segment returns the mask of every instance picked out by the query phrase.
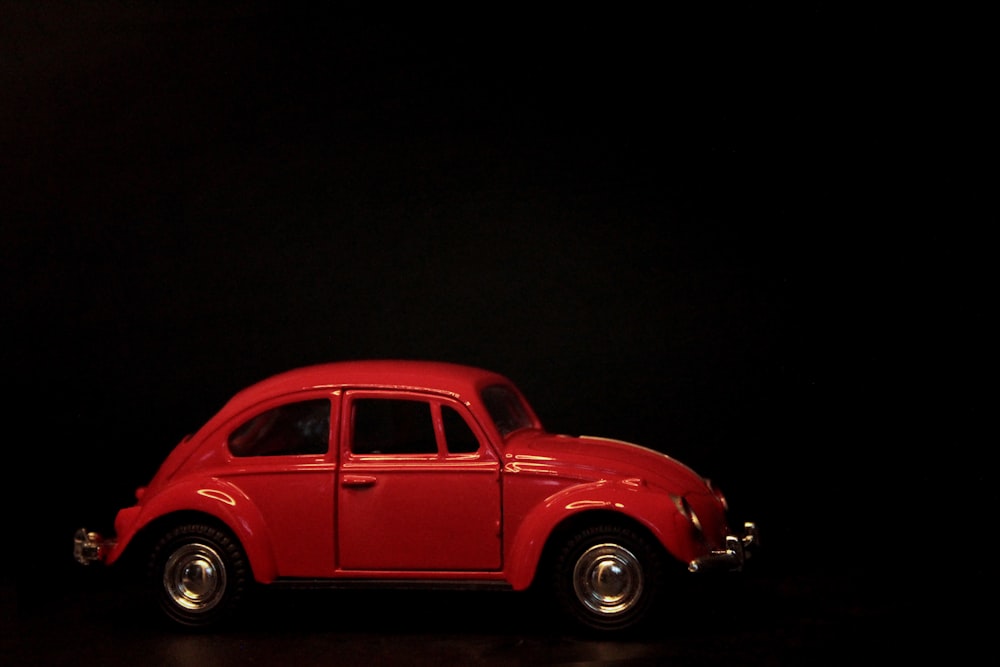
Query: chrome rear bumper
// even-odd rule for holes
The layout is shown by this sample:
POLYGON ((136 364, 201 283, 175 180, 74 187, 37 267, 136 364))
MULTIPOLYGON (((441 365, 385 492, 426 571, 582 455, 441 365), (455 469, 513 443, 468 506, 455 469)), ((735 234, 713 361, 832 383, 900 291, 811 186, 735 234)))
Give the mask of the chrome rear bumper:
POLYGON ((98 533, 81 528, 74 533, 73 555, 76 561, 84 565, 96 562, 103 562, 108 552, 114 546, 115 540, 106 539, 98 533))
POLYGON ((689 572, 726 571, 737 571, 741 570, 745 561, 749 558, 754 548, 759 545, 759 534, 756 524, 752 522, 745 522, 743 536, 728 535, 725 540, 725 548, 712 551, 707 555, 694 559, 688 565, 689 572))

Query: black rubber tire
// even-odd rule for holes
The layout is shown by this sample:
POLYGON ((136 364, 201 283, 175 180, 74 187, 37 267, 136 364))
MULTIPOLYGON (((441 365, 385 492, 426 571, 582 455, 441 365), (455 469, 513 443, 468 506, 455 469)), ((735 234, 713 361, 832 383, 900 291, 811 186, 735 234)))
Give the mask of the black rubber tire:
POLYGON ((214 526, 201 524, 187 524, 171 529, 158 540, 152 550, 149 562, 149 582, 160 609, 171 622, 189 629, 199 629, 218 625, 232 617, 239 608, 247 593, 252 579, 247 559, 238 541, 227 532, 214 526))
POLYGON ((653 610, 659 596, 663 578, 663 560, 661 551, 647 538, 630 528, 609 524, 587 528, 574 535, 556 555, 553 574, 556 602, 569 619, 582 628, 609 633, 625 633, 640 628, 653 610))

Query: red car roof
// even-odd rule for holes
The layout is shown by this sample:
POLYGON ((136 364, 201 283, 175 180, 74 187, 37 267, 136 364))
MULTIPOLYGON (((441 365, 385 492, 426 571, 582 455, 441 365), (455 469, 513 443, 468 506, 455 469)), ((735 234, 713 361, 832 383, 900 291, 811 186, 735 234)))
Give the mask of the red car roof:
POLYGON ((445 362, 410 360, 356 360, 335 362, 313 365, 286 371, 265 379, 239 392, 230 403, 251 403, 263 398, 297 390, 326 387, 402 387, 445 392, 462 396, 475 393, 486 384, 509 383, 508 379, 494 372, 471 366, 445 362))

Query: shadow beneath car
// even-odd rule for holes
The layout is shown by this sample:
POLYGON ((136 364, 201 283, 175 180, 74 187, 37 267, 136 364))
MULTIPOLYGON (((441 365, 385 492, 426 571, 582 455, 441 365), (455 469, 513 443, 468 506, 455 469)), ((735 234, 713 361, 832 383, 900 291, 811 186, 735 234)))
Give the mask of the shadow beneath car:
POLYGON ((481 665, 627 662, 631 664, 859 664, 859 655, 875 660, 927 652, 942 631, 929 622, 918 627, 901 625, 904 602, 894 598, 894 589, 879 589, 849 573, 777 573, 766 570, 712 579, 688 578, 666 591, 663 608, 643 631, 630 636, 610 638, 568 627, 539 592, 261 589, 247 601, 240 616, 227 626, 192 632, 168 624, 137 584, 89 569, 73 584, 47 600, 22 605, 30 596, 21 590, 14 633, 5 640, 4 651, 17 664, 177 665, 222 667, 252 662, 309 665, 328 663, 437 666, 443 663, 481 665))
POLYGON ((465 638, 479 635, 548 638, 560 636, 570 640, 610 640, 618 642, 642 642, 703 634, 707 636, 772 623, 781 606, 771 583, 736 575, 723 575, 709 578, 681 578, 665 592, 662 605, 640 629, 626 633, 606 634, 573 625, 564 617, 544 588, 525 591, 453 590, 327 589, 257 587, 246 597, 237 615, 221 626, 204 629, 187 629, 174 625, 160 615, 150 595, 134 581, 117 581, 98 594, 107 605, 95 614, 120 629, 132 629, 141 634, 152 628, 176 636, 212 635, 217 637, 264 636, 290 636, 319 633, 391 636, 424 635, 465 638))

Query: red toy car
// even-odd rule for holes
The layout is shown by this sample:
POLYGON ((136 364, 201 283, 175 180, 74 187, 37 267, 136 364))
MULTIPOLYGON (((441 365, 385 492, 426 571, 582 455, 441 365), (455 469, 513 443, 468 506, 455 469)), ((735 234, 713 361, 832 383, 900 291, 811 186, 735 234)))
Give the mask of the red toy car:
POLYGON ((200 429, 177 444, 148 485, 136 490, 136 505, 119 510, 108 539, 82 528, 74 535, 74 557, 81 563, 117 563, 126 553, 138 555, 149 566, 163 612, 181 626, 204 627, 230 616, 253 585, 492 587, 521 591, 536 581, 553 582, 556 600, 572 619, 590 629, 618 631, 642 622, 666 585, 669 571, 740 570, 758 536, 754 523, 746 522, 737 536, 729 530, 724 495, 707 480, 665 454, 616 440, 548 434, 519 390, 502 375, 468 366, 423 361, 353 361, 316 365, 276 375, 238 393, 200 429))

